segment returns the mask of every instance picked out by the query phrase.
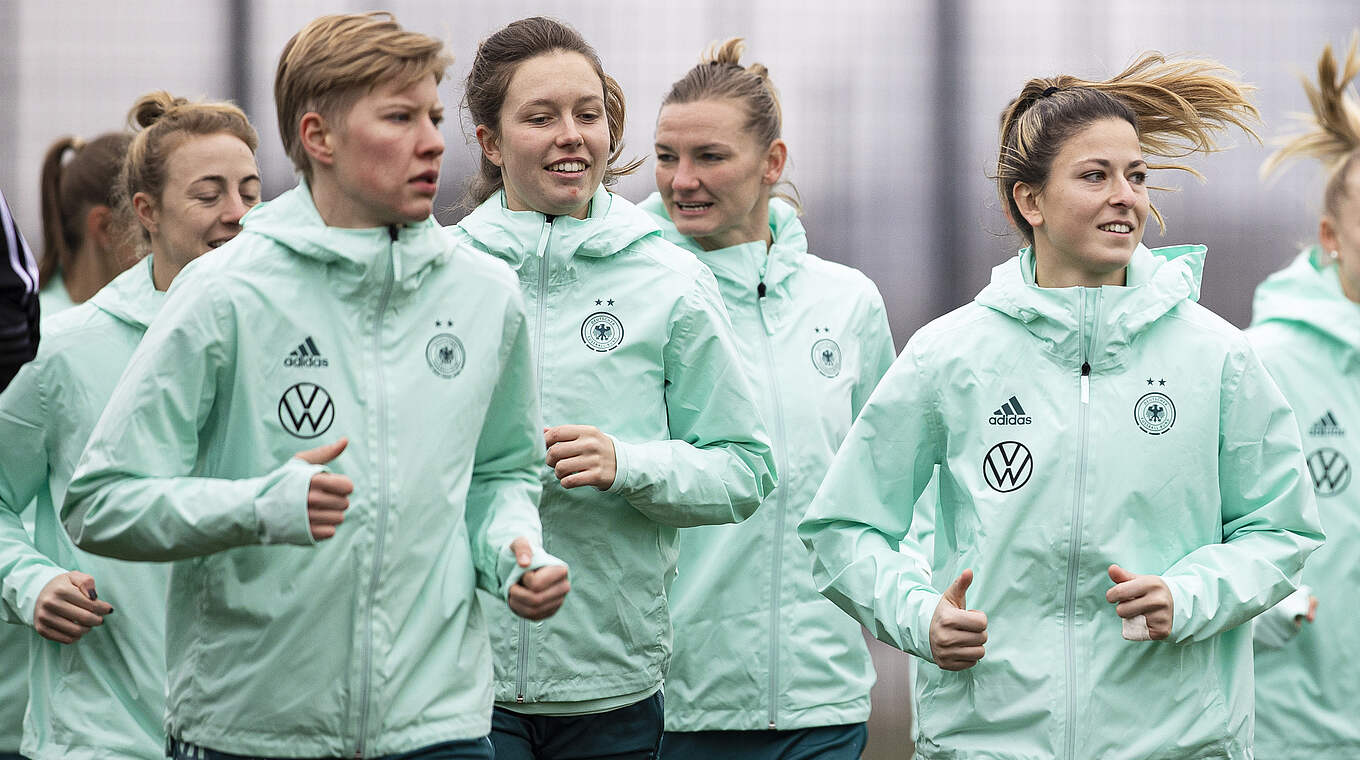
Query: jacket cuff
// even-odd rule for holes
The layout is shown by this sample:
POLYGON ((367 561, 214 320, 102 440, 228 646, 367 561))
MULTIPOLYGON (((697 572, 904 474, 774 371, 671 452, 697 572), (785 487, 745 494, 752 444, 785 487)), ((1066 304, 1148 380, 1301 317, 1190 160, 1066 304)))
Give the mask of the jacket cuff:
POLYGON ((5 622, 33 627, 35 622, 36 602, 42 590, 54 579, 66 573, 65 569, 55 565, 34 568, 31 572, 25 573, 26 577, 15 591, 14 607, 8 604, 0 605, 4 613, 3 618, 5 622))
POLYGON ((630 458, 628 452, 629 446, 621 442, 612 435, 606 434, 613 444, 616 462, 616 472, 613 484, 604 492, 616 494, 621 493, 626 486, 631 474, 629 463, 630 458))
POLYGON ((933 653, 930 642, 930 628, 935 612, 943 596, 940 592, 923 590, 909 594, 909 600, 915 603, 914 622, 914 629, 907 631, 906 641, 911 642, 914 650, 907 653, 915 655, 928 662, 935 664, 933 653))
POLYGON ((311 479, 315 474, 329 470, 323 465, 314 465, 297 458, 291 458, 268 478, 268 483, 254 501, 257 534, 262 544, 314 545, 317 541, 312 537, 307 512, 307 499, 311 479))
POLYGON ((510 588, 519 582, 523 575, 528 571, 550 566, 559 566, 568 567, 564 561, 549 553, 536 543, 531 543, 532 556, 528 567, 520 567, 510 544, 506 544, 501 550, 498 560, 498 574, 503 580, 500 590, 500 595, 503 600, 508 600, 510 588))

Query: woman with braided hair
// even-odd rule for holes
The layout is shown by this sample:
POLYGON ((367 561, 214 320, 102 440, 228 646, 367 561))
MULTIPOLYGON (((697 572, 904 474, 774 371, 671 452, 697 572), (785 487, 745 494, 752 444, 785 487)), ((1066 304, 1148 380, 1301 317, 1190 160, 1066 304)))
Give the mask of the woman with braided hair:
POLYGON ((1148 249, 1140 243, 1149 214, 1148 175, 1152 156, 1179 157, 1217 149, 1217 133, 1236 126, 1251 135, 1248 91, 1214 62, 1145 55, 1109 81, 1086 81, 1070 76, 1031 79, 1003 113, 996 181, 1003 204, 1027 245, 997 268, 974 302, 932 322, 915 334, 861 411, 799 529, 814 555, 814 577, 823 593, 885 641, 927 661, 918 671, 917 757, 926 759, 1251 758, 1251 633, 1244 623, 1293 591, 1303 560, 1323 539, 1292 413, 1240 332, 1196 303, 1205 250, 1201 245, 1148 249), (938 464, 940 477, 933 554, 927 561, 902 541, 913 524, 912 506, 938 464))
POLYGON ((1314 158, 1328 171, 1317 244, 1298 254, 1289 266, 1268 278, 1256 291, 1250 339, 1273 378, 1297 413, 1309 470, 1329 542, 1305 566, 1299 591, 1255 619, 1257 755, 1264 758, 1325 760, 1360 756, 1360 671, 1351 655, 1360 644, 1360 632, 1353 623, 1360 578, 1360 490, 1351 486, 1352 467, 1360 462, 1360 442, 1346 430, 1360 423, 1360 288, 1360 104, 1346 91, 1360 70, 1360 34, 1356 34, 1340 67, 1329 45, 1319 58, 1317 83, 1304 82, 1313 113, 1305 132, 1288 137, 1262 168, 1267 175, 1294 158, 1314 158))

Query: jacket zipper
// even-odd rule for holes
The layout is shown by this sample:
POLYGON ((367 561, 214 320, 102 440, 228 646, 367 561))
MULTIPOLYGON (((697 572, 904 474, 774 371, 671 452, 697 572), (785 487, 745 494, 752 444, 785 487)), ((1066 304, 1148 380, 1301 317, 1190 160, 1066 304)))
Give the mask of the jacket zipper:
MULTIPOLYGON (((769 684, 770 696, 768 719, 768 730, 776 729, 780 646, 781 578, 785 523, 785 498, 786 488, 777 487, 776 509, 773 534, 774 550, 771 599, 769 684)), ((787 477, 787 453, 785 443, 785 422, 780 387, 775 369, 775 357, 764 307, 767 289, 763 280, 757 287, 757 305, 761 317, 763 342, 767 360, 766 365, 769 387, 773 392, 776 412, 776 440, 774 444, 777 460, 777 467, 781 477, 787 477)))
POLYGON ((365 636, 362 652, 362 677, 360 721, 355 758, 362 758, 364 753, 371 696, 371 682, 374 630, 374 610, 382 566, 387 518, 389 507, 389 476, 386 451, 387 433, 387 407, 383 379, 382 342, 383 322, 394 284, 394 266, 395 246, 399 235, 397 226, 389 225, 389 254, 386 258, 385 284, 376 314, 373 344, 375 361, 374 368, 378 414, 379 467, 378 508, 373 565, 369 587, 365 636))
MULTIPOLYGON (((1080 302, 1078 335, 1082 362, 1079 377, 1078 464, 1072 512, 1065 605, 1064 634, 1067 686, 1066 760, 1074 760, 1076 739, 1075 722, 1078 712, 1076 653, 1075 648, 1075 612, 1084 504, 1089 434, 1090 379, 1091 369, 1089 361, 1090 351, 1086 341, 1086 304, 1088 295, 1093 291, 1097 300, 1094 322, 1098 323, 1100 290, 1083 288, 1080 302)), ((1096 327, 1092 327, 1091 340, 1094 344, 1096 327)))
MULTIPOLYGON (((538 307, 535 341, 535 364, 538 369, 537 374, 538 395, 540 414, 544 408, 543 347, 545 338, 546 294, 548 279, 548 268, 547 249, 555 216, 545 215, 537 250, 539 260, 538 307)), ((528 664, 530 640, 530 621, 524 618, 519 619, 519 637, 516 700, 517 704, 526 702, 528 664)))

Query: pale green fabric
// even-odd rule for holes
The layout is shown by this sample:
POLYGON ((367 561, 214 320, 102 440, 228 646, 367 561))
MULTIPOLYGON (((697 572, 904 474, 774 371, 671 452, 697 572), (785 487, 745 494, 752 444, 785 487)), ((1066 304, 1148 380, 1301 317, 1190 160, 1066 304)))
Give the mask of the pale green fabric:
POLYGON ((967 567, 976 573, 966 603, 988 614, 986 656, 971 669, 952 673, 922 662, 918 675, 917 758, 1088 759, 1251 758, 1252 670, 1250 626, 1241 625, 1294 590, 1304 559, 1323 539, 1293 415, 1240 332, 1196 303, 1204 248, 1187 246, 1150 251, 1140 246, 1130 261, 1127 287, 1041 289, 1033 285, 1029 251, 996 267, 976 301, 934 321, 916 334, 868 401, 838 454, 799 531, 814 553, 814 577, 825 594, 888 643, 930 661, 929 624, 942 592, 967 567), (1106 601, 1109 565, 1163 577, 1174 600, 1173 631, 1166 642, 1125 641, 1115 607, 1106 601), (915 552, 895 547, 912 525, 912 506, 938 464, 940 488, 931 572, 923 572, 915 552))
POLYGON ((1354 656, 1360 644, 1355 612, 1360 578, 1360 482, 1353 482, 1356 466, 1360 464, 1360 306, 1344 297, 1335 267, 1315 248, 1301 253, 1287 268, 1270 276, 1256 291, 1252 327, 1247 331, 1255 349, 1296 413, 1327 543, 1308 560, 1301 579, 1319 601, 1316 622, 1297 628, 1292 619, 1308 610, 1305 598, 1292 608, 1282 603, 1259 617, 1256 653, 1256 746, 1258 758, 1325 760, 1360 757, 1360 668, 1354 656), (1273 648, 1264 644, 1261 633, 1273 629, 1296 635, 1273 648))
POLYGON ((675 229, 657 193, 640 204, 657 220, 667 238, 695 254, 716 276, 773 441, 781 483, 751 518, 737 525, 688 528, 681 531, 678 573, 672 592, 676 652, 666 682, 666 726, 668 731, 796 729, 864 722, 868 718, 874 671, 860 626, 818 593, 811 576, 811 561, 795 530, 859 409, 895 357, 884 304, 874 284, 856 270, 808 254, 806 233, 793 207, 776 198, 769 205, 770 247, 763 240, 707 252, 675 229))
POLYGON ((535 505, 542 448, 523 305, 513 277, 501 262, 452 243, 432 220, 389 228, 343 229, 324 226, 305 183, 247 214, 239 237, 186 266, 115 391, 73 479, 62 517, 80 547, 125 558, 174 561, 169 597, 167 733, 181 740, 234 754, 303 757, 384 755, 487 734, 490 728, 491 662, 485 622, 473 590, 479 586, 503 598, 520 574, 508 545, 518 535, 542 545, 535 505), (333 540, 312 542, 306 516, 307 482, 320 468, 293 458, 294 453, 347 437, 349 448, 326 468, 354 479, 350 507, 333 540))
POLYGON ((71 308, 76 305, 72 300, 64 285, 64 280, 59 270, 51 277, 49 281, 39 292, 39 298, 40 318, 45 321, 49 317, 71 308))
POLYGON ((74 644, 60 644, 34 635, 26 673, 32 699, 25 722, 23 753, 31 758, 163 758, 165 600, 169 568, 163 564, 117 561, 78 550, 63 529, 57 511, 82 450, 119 377, 147 327, 160 308, 164 294, 154 288, 149 257, 113 280, 87 303, 45 320, 38 358, 24 367, 0 399, 0 439, 7 443, 6 455, 0 458, 0 592, 8 615, 31 627, 38 593, 62 572, 77 570, 94 577, 99 598, 116 609, 74 644), (36 498, 34 536, 27 534, 16 512, 36 498))
POLYGON ((651 218, 628 201, 601 188, 593 197, 586 220, 507 210, 500 192, 451 229, 454 235, 506 260, 517 272, 526 303, 541 377, 536 389, 547 425, 579 424, 595 426, 614 439, 618 475, 606 493, 591 487, 564 489, 546 466, 541 471, 544 488, 540 507, 547 549, 566 560, 573 570, 572 595, 553 619, 535 623, 521 622, 500 611, 491 613, 497 672, 496 697, 501 704, 555 703, 555 715, 575 712, 574 703, 638 693, 661 683, 670 659, 672 636, 668 590, 675 571, 678 527, 737 522, 751 515, 774 484, 774 468, 768 440, 713 276, 694 256, 663 240, 651 218))

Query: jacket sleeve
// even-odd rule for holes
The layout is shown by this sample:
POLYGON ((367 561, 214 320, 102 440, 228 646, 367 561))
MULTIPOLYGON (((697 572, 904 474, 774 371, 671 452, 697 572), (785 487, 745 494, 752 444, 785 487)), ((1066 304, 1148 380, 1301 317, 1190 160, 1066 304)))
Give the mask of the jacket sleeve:
POLYGON ((36 355, 39 338, 39 277, 35 260, 31 251, 17 227, 4 196, 0 193, 0 390, 4 389, 11 381, 19 367, 36 355))
POLYGON ((922 370, 920 359, 909 344, 868 400, 838 452, 797 533, 811 552, 813 579, 821 593, 883 641, 932 662, 928 628, 941 594, 931 586, 927 560, 914 541, 904 541, 912 527, 915 502, 927 487, 941 455, 943 432, 932 395, 933 386, 922 370))
POLYGON ((1295 590, 1305 558, 1324 541, 1294 414, 1253 352, 1245 348, 1226 363, 1220 424, 1219 477, 1223 543, 1202 546, 1184 557, 1162 575, 1173 597, 1172 642, 1203 640, 1246 622, 1295 590))
POLYGON ((528 569, 563 563, 543 550, 541 526, 537 507, 541 489, 539 474, 545 456, 527 325, 517 291, 507 313, 499 376, 478 439, 467 499, 466 519, 473 546, 478 586, 505 599, 526 568, 519 568, 510 545, 515 538, 527 537, 535 553, 528 569))
POLYGON ((5 453, 0 458, 0 597, 3 601, 3 620, 32 626, 37 596, 50 581, 66 571, 37 549, 22 520, 22 514, 48 482, 49 465, 47 440, 49 413, 41 393, 41 374, 44 368, 41 358, 22 368, 11 385, 0 396, 0 440, 5 442, 5 453))
POLYGON ((896 352, 883 299, 874 285, 865 278, 865 294, 862 300, 866 304, 857 329, 857 335, 860 339, 860 381, 852 391, 852 413, 857 416, 882 377, 886 374, 896 358, 896 352))
POLYGON ((678 308, 665 349, 665 398, 671 440, 632 443, 615 439, 616 477, 608 492, 622 494, 635 508, 655 521, 676 527, 739 522, 750 516, 775 485, 775 471, 770 443, 738 352, 736 340, 712 274, 705 267, 678 308))
POLYGON ((1259 615, 1251 621, 1255 651, 1259 652, 1282 648, 1295 638, 1301 631, 1302 623, 1301 619, 1307 615, 1310 605, 1311 590, 1306 586, 1300 586, 1299 589, 1274 606, 1259 615))
POLYGON ((162 310, 139 345, 92 434, 67 493, 61 517, 74 542, 86 551, 127 560, 167 561, 209 554, 236 546, 274 543, 313 544, 305 508, 311 476, 325 468, 293 458, 267 474, 242 480, 192 476, 201 459, 199 430, 229 407, 236 339, 229 306, 209 275, 195 278, 188 270, 179 277, 192 279, 171 289, 162 310))

